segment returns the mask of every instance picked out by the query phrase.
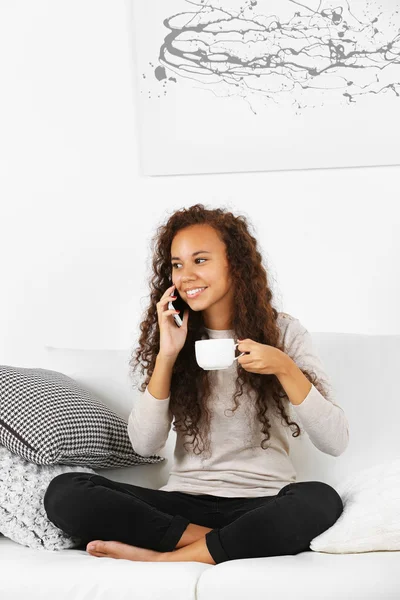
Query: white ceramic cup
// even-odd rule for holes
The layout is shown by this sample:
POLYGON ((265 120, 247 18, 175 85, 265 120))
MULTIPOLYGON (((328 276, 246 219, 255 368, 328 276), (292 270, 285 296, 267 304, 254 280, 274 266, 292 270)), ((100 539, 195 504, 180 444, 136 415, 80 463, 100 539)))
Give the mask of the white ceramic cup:
POLYGON ((195 350, 196 360, 199 366, 205 370, 215 370, 226 369, 230 367, 236 359, 245 354, 245 351, 235 357, 235 350, 239 343, 235 343, 234 339, 230 338, 223 338, 219 339, 213 339, 199 340, 195 341, 195 350))

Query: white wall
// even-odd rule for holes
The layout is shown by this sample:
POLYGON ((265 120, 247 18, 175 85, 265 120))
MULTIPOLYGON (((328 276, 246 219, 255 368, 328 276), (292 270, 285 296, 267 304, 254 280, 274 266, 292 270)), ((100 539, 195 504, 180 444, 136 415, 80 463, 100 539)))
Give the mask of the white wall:
POLYGON ((0 0, 0 224, 1 230, 0 363, 34 367, 46 362, 45 345, 90 348, 128 348, 134 343, 147 293, 146 280, 150 263, 150 240, 159 224, 174 210, 200 201, 211 207, 223 205, 250 218, 275 284, 278 308, 297 316, 310 331, 333 331, 400 334, 399 233, 398 186, 400 167, 382 167, 177 177, 146 178, 140 175, 131 20, 132 8, 127 0, 0 0))

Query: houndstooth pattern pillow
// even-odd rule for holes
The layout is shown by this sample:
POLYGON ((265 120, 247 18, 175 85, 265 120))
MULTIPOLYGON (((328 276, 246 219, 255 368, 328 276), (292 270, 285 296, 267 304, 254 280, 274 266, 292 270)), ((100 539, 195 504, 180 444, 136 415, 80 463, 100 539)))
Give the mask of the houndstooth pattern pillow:
POLYGON ((134 451, 127 432, 128 422, 108 407, 91 392, 85 389, 73 379, 59 372, 40 368, 26 368, 0 365, 0 443, 12 452, 30 462, 40 465, 64 464, 69 465, 83 465, 93 468, 121 467, 145 464, 158 463, 166 459, 157 455, 142 457, 134 451))

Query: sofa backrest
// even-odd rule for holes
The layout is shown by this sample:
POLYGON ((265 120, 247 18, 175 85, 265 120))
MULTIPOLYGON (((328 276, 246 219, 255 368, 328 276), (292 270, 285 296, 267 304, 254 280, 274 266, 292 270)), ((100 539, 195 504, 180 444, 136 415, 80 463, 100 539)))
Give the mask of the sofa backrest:
POLYGON ((324 454, 312 444, 307 436, 291 439, 291 457, 296 469, 298 481, 317 480, 335 485, 348 475, 355 474, 360 470, 400 456, 400 449, 397 430, 400 419, 400 390, 398 384, 398 375, 400 371, 400 336, 373 336, 357 334, 333 333, 312 333, 315 350, 319 355, 331 380, 336 401, 344 410, 349 423, 349 445, 342 455, 335 457, 324 454))
MULTIPOLYGON (((319 355, 331 380, 335 401, 343 408, 349 421, 350 439, 349 446, 342 455, 335 457, 323 453, 313 445, 306 434, 294 439, 289 428, 290 455, 296 469, 298 481, 316 480, 323 481, 334 486, 349 474, 356 473, 361 469, 400 455, 398 436, 398 424, 400 420, 400 393, 398 379, 400 368, 400 336, 375 336, 339 333, 312 333, 315 350, 319 355)), ((127 420, 138 391, 133 385, 129 372, 130 351, 104 350, 69 350, 48 348, 46 363, 39 366, 60 371, 72 377, 98 395, 100 399, 127 420)), ((101 469, 99 473, 114 480, 157 489, 166 483, 173 462, 176 434, 171 428, 167 443, 160 455, 166 458, 163 463, 118 469, 101 469)))

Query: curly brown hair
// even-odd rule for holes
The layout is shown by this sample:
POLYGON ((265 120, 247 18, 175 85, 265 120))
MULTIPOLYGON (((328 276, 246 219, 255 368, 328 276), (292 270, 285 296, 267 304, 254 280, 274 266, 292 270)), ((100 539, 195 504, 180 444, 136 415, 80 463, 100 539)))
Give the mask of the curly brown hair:
MULTIPOLYGON (((153 272, 150 282, 150 303, 140 327, 139 347, 131 357, 132 375, 140 363, 142 375, 147 370, 146 377, 139 390, 144 393, 153 373, 160 343, 157 309, 156 305, 171 283, 171 244, 177 232, 192 225, 207 224, 214 228, 225 245, 226 254, 235 291, 233 312, 231 328, 239 339, 247 338, 284 350, 280 341, 280 330, 277 324, 278 311, 272 306, 273 297, 256 239, 250 232, 248 221, 243 215, 237 216, 221 208, 206 209, 203 204, 196 204, 191 207, 174 212, 165 225, 160 226, 152 242, 153 254, 153 272)), ((201 311, 193 311, 182 298, 181 305, 189 311, 188 330, 185 343, 175 362, 171 378, 169 412, 171 420, 175 417, 173 430, 181 432, 192 439, 184 444, 192 444, 194 453, 200 453, 205 449, 209 450, 209 440, 204 444, 203 434, 208 434, 210 425, 210 413, 206 405, 210 395, 210 373, 198 366, 195 356, 195 340, 209 339, 201 311), (198 435, 203 443, 203 450, 196 452, 199 447, 198 435)), ((289 419, 283 402, 290 402, 276 375, 262 375, 248 372, 237 362, 238 372, 234 397, 234 413, 239 405, 237 400, 243 393, 244 383, 256 392, 257 417, 262 426, 262 433, 267 436, 261 443, 261 449, 268 449, 262 445, 270 439, 269 430, 271 426, 268 416, 269 407, 277 409, 288 426, 296 428, 292 437, 298 437, 301 431, 297 423, 289 419)), ((314 373, 301 369, 304 375, 325 396, 327 391, 314 373)))

